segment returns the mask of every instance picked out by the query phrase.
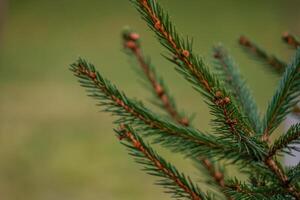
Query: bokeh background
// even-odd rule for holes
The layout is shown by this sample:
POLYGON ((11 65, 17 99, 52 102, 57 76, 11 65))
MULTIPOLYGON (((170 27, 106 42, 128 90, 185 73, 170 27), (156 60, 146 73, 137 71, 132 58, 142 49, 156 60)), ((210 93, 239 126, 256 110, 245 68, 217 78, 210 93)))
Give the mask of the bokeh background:
MULTIPOLYGON (((0 47, 0 198, 4 200, 50 200, 54 199, 91 200, 101 199, 108 200, 167 199, 168 195, 163 194, 161 189, 153 184, 154 179, 140 171, 140 166, 134 163, 122 146, 118 144, 113 132, 112 118, 109 114, 97 112, 101 109, 94 106, 95 102, 86 96, 84 90, 78 86, 75 79, 68 70, 68 65, 80 56, 87 58, 96 65, 101 72, 115 83, 130 96, 143 100, 148 100, 151 94, 138 84, 138 79, 122 50, 120 32, 126 24, 141 34, 145 53, 152 56, 153 62, 164 77, 182 109, 189 113, 198 113, 193 125, 205 131, 209 131, 209 112, 199 95, 173 70, 173 66, 159 55, 164 52, 128 0, 25 0, 0 0, 0 22, 1 26, 0 47)), ((247 35, 266 49, 285 60, 289 59, 292 53, 281 41, 280 37, 283 31, 290 31, 299 35, 300 1, 296 0, 255 0, 249 1, 225 0, 159 0, 168 10, 179 31, 193 37, 195 41, 195 51, 205 56, 208 64, 212 59, 211 47, 218 42, 225 44, 240 65, 240 70, 247 80, 263 113, 279 79, 256 61, 251 59, 241 51, 237 44, 237 38, 242 34, 247 35)), ((201 175, 188 161, 165 150, 158 150, 165 156, 194 177, 201 179, 201 175)), ((230 174, 237 174, 232 169, 230 174)))

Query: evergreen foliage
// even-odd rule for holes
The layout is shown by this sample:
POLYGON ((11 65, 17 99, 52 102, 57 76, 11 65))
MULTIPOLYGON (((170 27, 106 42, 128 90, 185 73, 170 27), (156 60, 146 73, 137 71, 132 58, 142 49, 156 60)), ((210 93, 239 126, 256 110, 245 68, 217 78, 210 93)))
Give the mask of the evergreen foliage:
POLYGON ((300 142, 300 124, 293 125, 287 132, 271 143, 269 137, 282 122, 288 114, 294 112, 300 96, 300 44, 297 37, 285 32, 282 39, 296 51, 290 64, 286 64, 274 56, 271 56, 244 36, 240 38, 240 44, 253 55, 268 63, 277 74, 283 74, 278 87, 272 98, 262 120, 260 117, 258 108, 245 81, 240 74, 237 65, 222 46, 217 46, 213 49, 215 61, 213 72, 210 66, 204 62, 203 58, 194 52, 192 40, 188 38, 184 39, 177 31, 168 14, 155 0, 130 0, 137 9, 150 28, 156 35, 159 41, 169 52, 163 56, 168 60, 175 64, 177 70, 199 93, 207 104, 213 117, 212 122, 213 129, 212 133, 204 133, 191 125, 191 118, 179 111, 176 103, 165 83, 159 75, 150 60, 143 55, 139 35, 128 29, 122 32, 122 36, 125 52, 136 61, 142 79, 148 86, 153 95, 154 103, 167 113, 165 117, 152 111, 139 101, 128 97, 97 71, 94 65, 80 58, 70 66, 70 70, 78 77, 81 86, 86 88, 88 95, 96 99, 99 106, 103 107, 105 111, 117 116, 115 123, 118 127, 115 131, 121 143, 127 147, 130 155, 134 157, 135 161, 143 166, 144 171, 159 178, 157 184, 165 188, 172 198, 179 199, 205 200, 212 199, 295 199, 300 200, 300 164, 294 167, 284 167, 277 159, 283 154, 291 154, 291 150, 300 150, 294 145, 300 142), (207 181, 212 190, 205 191, 198 186, 195 181, 177 170, 175 166, 171 164, 155 152, 151 146, 153 142, 175 152, 180 153, 200 165, 201 172, 206 175, 207 181), (235 164, 240 171, 249 178, 245 180, 240 180, 225 173, 227 163, 235 164), (151 143, 145 142, 146 137, 151 143))
POLYGON ((201 192, 198 186, 194 185, 190 178, 181 173, 171 164, 167 162, 155 152, 150 146, 146 144, 143 140, 130 126, 126 125, 121 125, 120 129, 115 131, 122 142, 129 150, 131 155, 135 157, 135 161, 140 164, 144 165, 144 169, 148 174, 163 178, 156 183, 168 189, 168 192, 173 194, 172 197, 177 198, 189 198, 195 200, 206 199, 210 199, 202 192, 201 192))
POLYGON ((256 103, 253 98, 250 90, 247 86, 245 81, 239 72, 237 64, 234 61, 229 55, 225 49, 220 45, 219 45, 214 48, 214 57, 217 61, 215 67, 218 74, 220 80, 223 80, 223 82, 233 95, 237 104, 238 104, 241 110, 244 111, 244 115, 248 118, 251 124, 255 129, 256 132, 259 132, 261 129, 261 124, 259 120, 258 122, 259 116, 258 109, 256 103))

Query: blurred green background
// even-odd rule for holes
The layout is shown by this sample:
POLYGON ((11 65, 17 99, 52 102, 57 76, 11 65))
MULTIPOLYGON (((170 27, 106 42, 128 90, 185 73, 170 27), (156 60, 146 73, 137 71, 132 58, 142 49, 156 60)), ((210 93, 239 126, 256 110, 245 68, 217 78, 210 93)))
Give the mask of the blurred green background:
MULTIPOLYGON (((194 112, 198 113, 193 125, 202 130, 209 131, 209 112, 199 95, 173 70, 173 66, 159 55, 164 52, 128 0, 10 0, 5 8, 5 0, 0 0, 1 20, 3 24, 0 41, 0 198, 4 200, 48 200, 57 199, 88 200, 105 199, 138 200, 167 199, 168 195, 163 194, 161 189, 153 184, 153 178, 144 174, 128 155, 124 148, 118 144, 113 132, 112 118, 107 113, 99 113, 100 108, 94 106, 95 102, 86 96, 84 90, 78 86, 75 79, 68 70, 68 66, 80 55, 94 63, 103 74, 115 83, 130 96, 146 101, 151 95, 139 85, 137 76, 132 70, 127 58, 121 50, 120 32, 125 25, 129 25, 141 34, 145 53, 151 55, 153 61, 173 92, 181 108, 190 113, 194 112)), ((169 11, 179 31, 195 38, 195 51, 205 56, 208 64, 212 59, 211 47, 218 42, 224 43, 240 65, 240 70, 247 80, 263 112, 276 86, 278 79, 259 64, 243 53, 237 44, 237 38, 242 34, 247 35, 266 49, 286 60, 293 54, 281 41, 280 37, 283 31, 289 31, 300 35, 300 1, 270 0, 239 1, 235 0, 161 0, 162 5, 169 11)), ((162 154, 193 176, 200 178, 199 172, 186 160, 163 149, 162 154)))

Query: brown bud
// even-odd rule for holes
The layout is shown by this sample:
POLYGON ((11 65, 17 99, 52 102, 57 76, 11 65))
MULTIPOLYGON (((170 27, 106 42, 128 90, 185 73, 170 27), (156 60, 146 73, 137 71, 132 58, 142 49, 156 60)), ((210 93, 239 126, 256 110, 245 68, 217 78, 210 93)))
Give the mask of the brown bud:
POLYGON ((223 95, 221 91, 217 91, 215 94, 216 97, 219 98, 223 96, 221 95, 223 95))
POLYGON ((146 4, 147 3, 146 0, 141 0, 139 1, 143 4, 146 4))
POLYGON ((211 168, 212 166, 211 162, 207 159, 204 159, 203 162, 207 168, 211 168))
POLYGON ((217 171, 216 173, 215 171, 214 178, 218 181, 219 181, 223 179, 223 174, 222 173, 217 171))
POLYGON ((289 32, 284 32, 282 36, 284 38, 282 39, 287 39, 289 36, 289 32))
POLYGON ((155 89, 156 93, 160 96, 164 93, 163 89, 158 83, 155 87, 155 89))
POLYGON ((117 104, 120 104, 121 102, 121 100, 117 98, 115 100, 117 104))
POLYGON ((184 126, 188 126, 189 124, 189 120, 185 117, 184 119, 183 117, 180 121, 180 123, 184 125, 184 126))
POLYGON ((167 95, 165 95, 165 94, 161 96, 161 100, 162 100, 164 104, 169 104, 169 101, 167 95))
POLYGON ((182 53, 183 56, 187 58, 188 57, 190 56, 190 52, 186 50, 183 50, 182 53))
POLYGON ((241 36, 239 40, 239 42, 241 45, 250 46, 250 42, 248 40, 245 36, 241 36))
POLYGON ((229 97, 225 97, 224 100, 225 105, 226 104, 230 103, 230 101, 231 101, 229 97))
POLYGON ((130 39, 134 41, 138 40, 140 37, 140 35, 136 33, 131 33, 129 36, 130 39))
POLYGON ((92 72, 90 72, 89 75, 92 79, 95 79, 96 77, 96 73, 92 72))
POLYGON ((125 48, 131 49, 132 50, 136 50, 137 46, 137 44, 133 41, 127 41, 125 44, 125 48))
POLYGON ((141 143, 137 141, 134 141, 133 144, 135 148, 139 149, 141 147, 141 143))
POLYGON ((119 105, 123 107, 125 106, 125 103, 124 102, 120 100, 119 103, 120 101, 119 105))
POLYGON ((160 30, 161 29, 161 25, 160 21, 157 21, 154 26, 156 28, 154 29, 160 30))

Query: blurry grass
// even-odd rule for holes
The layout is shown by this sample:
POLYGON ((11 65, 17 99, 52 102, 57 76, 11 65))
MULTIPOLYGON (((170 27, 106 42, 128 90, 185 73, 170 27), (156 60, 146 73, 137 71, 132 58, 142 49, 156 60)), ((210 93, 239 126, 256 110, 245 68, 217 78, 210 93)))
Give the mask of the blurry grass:
MULTIPOLYGON (((141 33, 146 52, 153 56, 153 62, 169 84, 180 106, 189 112, 199 112, 194 124, 202 130, 209 130, 209 119, 208 110, 200 98, 179 75, 175 73, 171 64, 161 58, 160 54, 162 50, 137 14, 127 1, 117 0, 113 2, 108 0, 75 1, 67 0, 54 1, 42 0, 11 0, 0 51, 0 114, 0 199, 14 200, 61 199, 85 200, 102 199, 131 199, 166 199, 168 195, 162 194, 160 188, 152 185, 153 178, 144 174, 126 153, 123 147, 119 145, 113 134, 111 120, 108 114, 98 113, 93 101, 88 98, 67 69, 68 65, 80 55, 91 60, 105 76, 111 79, 131 96, 146 100, 150 95, 137 85, 136 76, 128 64, 126 56, 121 52, 120 31, 127 23, 141 33)), ((292 26, 300 16, 295 12, 286 11, 300 6, 296 1, 288 7, 285 1, 199 1, 174 1, 162 0, 163 4, 168 7, 179 30, 195 37, 195 50, 209 57, 212 44, 221 41, 230 48, 233 55, 241 65, 241 71, 248 80, 262 109, 264 109, 276 84, 277 80, 255 61, 248 59, 237 46, 236 40, 240 34, 245 34, 278 55, 283 55, 286 60, 291 54, 280 41, 281 32, 287 30, 299 33, 299 27, 292 26)), ((183 168, 187 165, 182 158, 163 151, 163 154, 183 168)), ((188 172, 197 177, 194 167, 188 167, 188 172)))

